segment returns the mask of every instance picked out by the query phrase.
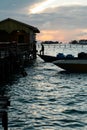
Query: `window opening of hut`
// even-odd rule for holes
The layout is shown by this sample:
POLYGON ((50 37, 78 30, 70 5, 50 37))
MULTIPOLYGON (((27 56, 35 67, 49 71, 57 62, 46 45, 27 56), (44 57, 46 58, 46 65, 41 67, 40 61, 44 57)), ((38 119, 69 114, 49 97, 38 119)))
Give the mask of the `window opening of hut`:
POLYGON ((18 43, 24 43, 24 35, 19 35, 18 38, 18 43))

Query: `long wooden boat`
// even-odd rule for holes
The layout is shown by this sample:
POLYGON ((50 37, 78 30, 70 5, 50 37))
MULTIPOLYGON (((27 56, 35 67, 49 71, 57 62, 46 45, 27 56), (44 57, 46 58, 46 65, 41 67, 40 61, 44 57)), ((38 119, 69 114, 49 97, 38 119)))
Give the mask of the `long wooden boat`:
POLYGON ((58 58, 54 56, 46 55, 42 55, 38 54, 39 57, 46 62, 52 62, 58 60, 58 58))
POLYGON ((55 57, 57 56, 43 55, 39 55, 38 53, 38 56, 46 62, 50 62, 67 71, 72 72, 87 72, 87 54, 83 52, 79 53, 77 57, 71 57, 71 56, 70 54, 68 58, 67 56, 63 58, 55 57))
POLYGON ((70 72, 85 72, 83 73, 87 72, 87 59, 82 59, 76 58, 78 59, 69 59, 71 60, 67 59, 59 60, 53 61, 53 65, 54 64, 63 69, 70 72))

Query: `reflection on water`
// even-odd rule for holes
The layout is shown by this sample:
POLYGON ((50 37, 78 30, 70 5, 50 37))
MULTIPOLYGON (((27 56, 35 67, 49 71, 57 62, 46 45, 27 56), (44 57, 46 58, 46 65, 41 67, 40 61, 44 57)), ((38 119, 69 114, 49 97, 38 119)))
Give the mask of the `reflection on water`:
POLYGON ((0 130, 2 126, 4 130, 8 130, 8 106, 10 106, 10 102, 8 97, 6 93, 6 90, 4 86, 0 86, 0 130))
MULTIPOLYGON (((26 68, 26 72, 29 74, 25 77, 16 77, 16 78, 13 84, 9 84, 5 86, 6 90, 7 91, 5 91, 10 98, 11 105, 9 106, 8 117, 8 128, 11 130, 82 130, 86 130, 87 128, 87 84, 86 80, 87 78, 87 74, 71 73, 67 73, 51 63, 46 63, 38 57, 37 58, 37 59, 33 65, 29 67, 26 68)), ((62 47, 52 45, 52 46, 46 45, 45 48, 45 53, 52 55, 56 55, 59 51, 66 53, 70 53, 70 49, 72 50, 72 53, 76 55, 83 48, 86 52, 86 48, 84 47, 78 46, 80 47, 76 48, 75 45, 71 48, 67 46, 65 48, 61 46, 62 47)), ((38 50, 40 49, 39 47, 38 50)))

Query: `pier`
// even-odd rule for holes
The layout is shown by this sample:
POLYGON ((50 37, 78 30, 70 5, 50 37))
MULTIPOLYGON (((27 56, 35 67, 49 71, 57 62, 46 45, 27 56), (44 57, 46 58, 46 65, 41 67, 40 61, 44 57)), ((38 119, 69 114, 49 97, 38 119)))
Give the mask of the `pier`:
POLYGON ((29 63, 37 57, 35 57, 36 53, 35 55, 36 52, 33 52, 28 50, 28 51, 26 50, 27 46, 27 44, 18 45, 17 43, 13 43, 15 44, 8 42, 10 43, 0 43, 0 82, 2 82, 8 80, 10 79, 8 78, 12 77, 10 76, 16 73, 14 72, 20 71, 20 72, 24 77, 26 74, 24 70, 24 66, 25 68, 26 63, 29 63), (22 47, 24 50, 25 51, 21 51, 22 47))

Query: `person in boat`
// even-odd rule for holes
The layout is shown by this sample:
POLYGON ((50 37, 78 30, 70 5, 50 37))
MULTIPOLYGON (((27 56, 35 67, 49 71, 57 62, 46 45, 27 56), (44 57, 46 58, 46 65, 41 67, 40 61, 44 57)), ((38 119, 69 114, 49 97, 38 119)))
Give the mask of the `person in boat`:
POLYGON ((41 43, 41 47, 40 54, 41 56, 41 54, 44 55, 44 47, 43 43, 41 43))

